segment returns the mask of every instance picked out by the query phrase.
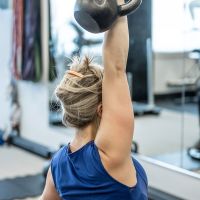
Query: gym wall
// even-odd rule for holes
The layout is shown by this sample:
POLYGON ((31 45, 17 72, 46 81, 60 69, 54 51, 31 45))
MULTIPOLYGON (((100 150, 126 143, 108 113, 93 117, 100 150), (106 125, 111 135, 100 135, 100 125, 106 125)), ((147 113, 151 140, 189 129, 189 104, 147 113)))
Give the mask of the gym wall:
POLYGON ((190 59, 184 58, 185 54, 184 52, 174 53, 160 53, 156 52, 158 53, 154 53, 154 75, 155 73, 154 80, 155 84, 154 85, 154 90, 156 95, 169 94, 174 93, 181 92, 181 88, 172 88, 167 86, 167 82, 171 80, 176 80, 181 78, 185 72, 189 70, 193 64, 193 61, 190 59), (164 76, 161 75, 165 74, 164 75, 164 76))
POLYGON ((11 10, 6 10, 0 9, 0 19, 5 19, 0 22, 0 30, 4 30, 0 32, 0 63, 0 112, 0 129, 4 129, 8 125, 9 121, 9 112, 10 106, 8 100, 8 92, 9 76, 10 78, 9 71, 9 64, 11 52, 11 48, 12 34, 11 36, 12 31, 11 26, 12 26, 11 21, 12 21, 11 14, 12 14, 11 10))
POLYGON ((154 88, 155 94, 163 94, 176 92, 180 92, 182 88, 170 88, 166 85, 168 81, 180 79, 187 70, 193 65, 194 61, 188 58, 187 53, 196 48, 199 48, 199 39, 198 31, 195 35, 195 32, 191 32, 191 28, 192 22, 191 17, 188 10, 184 8, 184 1, 180 0, 175 1, 173 0, 167 0, 163 1, 157 0, 152 0, 152 39, 153 43, 154 65, 154 88), (170 9, 170 15, 168 14, 170 9), (197 37, 197 39, 193 38, 197 37))

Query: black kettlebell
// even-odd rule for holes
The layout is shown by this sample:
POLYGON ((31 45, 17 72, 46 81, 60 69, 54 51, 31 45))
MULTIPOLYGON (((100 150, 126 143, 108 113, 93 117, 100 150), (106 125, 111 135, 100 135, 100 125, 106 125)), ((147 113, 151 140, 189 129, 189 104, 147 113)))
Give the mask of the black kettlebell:
POLYGON ((74 16, 79 25, 88 31, 94 33, 98 33, 103 32, 109 30, 109 29, 116 19, 120 16, 124 16, 136 10, 140 5, 142 1, 143 0, 130 0, 126 3, 122 5, 118 5, 116 0, 77 0, 75 5, 74 12, 74 16))

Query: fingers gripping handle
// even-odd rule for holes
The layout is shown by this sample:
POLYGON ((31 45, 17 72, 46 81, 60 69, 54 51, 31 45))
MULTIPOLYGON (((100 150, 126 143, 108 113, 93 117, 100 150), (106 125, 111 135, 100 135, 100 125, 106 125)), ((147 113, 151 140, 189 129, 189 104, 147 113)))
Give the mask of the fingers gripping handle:
POLYGON ((122 5, 120 5, 118 6, 119 12, 119 16, 124 16, 129 14, 133 12, 141 5, 142 1, 143 0, 129 0, 128 2, 122 5))

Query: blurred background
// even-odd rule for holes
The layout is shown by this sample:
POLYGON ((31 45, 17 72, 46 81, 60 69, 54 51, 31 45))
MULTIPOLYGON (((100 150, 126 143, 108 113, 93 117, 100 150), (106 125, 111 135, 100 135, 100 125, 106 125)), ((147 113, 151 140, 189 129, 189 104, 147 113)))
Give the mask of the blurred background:
MULTIPOLYGON (((0 0, 0 148, 0 200, 23 199, 38 199, 43 189, 46 170, 52 155, 63 145, 67 145, 73 136, 74 130, 63 126, 61 108, 54 95, 55 88, 68 68, 70 57, 87 54, 95 56, 97 62, 101 63, 101 53, 103 34, 92 34, 85 31, 74 21, 73 12, 75 0, 0 0)), ((187 199, 195 200, 200 199, 200 81, 200 0, 143 0, 141 7, 134 13, 128 16, 130 47, 127 65, 127 74, 136 120, 135 135, 133 141, 133 154, 143 165, 147 172, 150 187, 149 194, 149 199, 187 199)))

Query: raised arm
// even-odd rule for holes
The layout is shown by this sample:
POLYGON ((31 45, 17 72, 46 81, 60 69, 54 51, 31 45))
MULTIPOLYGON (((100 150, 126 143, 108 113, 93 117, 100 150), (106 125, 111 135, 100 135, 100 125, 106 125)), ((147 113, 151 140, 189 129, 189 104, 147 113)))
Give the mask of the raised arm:
MULTIPOLYGON (((131 98, 126 75, 126 67, 129 45, 129 35, 127 21, 127 17, 119 17, 110 30, 106 32, 104 37, 103 54, 104 75, 103 82, 103 102, 102 100, 103 107, 102 118, 100 127, 95 141, 98 147, 110 160, 115 161, 121 163, 130 158, 131 146, 133 134, 134 124, 134 118, 131 98)), ((123 4, 125 0, 118 0, 118 4, 123 4)))
MULTIPOLYGON (((125 72, 126 68, 127 59, 129 47, 129 35, 127 21, 127 17, 119 17, 118 19, 109 31, 106 32, 104 37, 103 54, 103 62, 105 69, 105 73, 106 75, 113 72, 120 71, 125 72)), ((120 4, 124 3, 124 0, 118 0, 118 2, 122 2, 120 4)))

